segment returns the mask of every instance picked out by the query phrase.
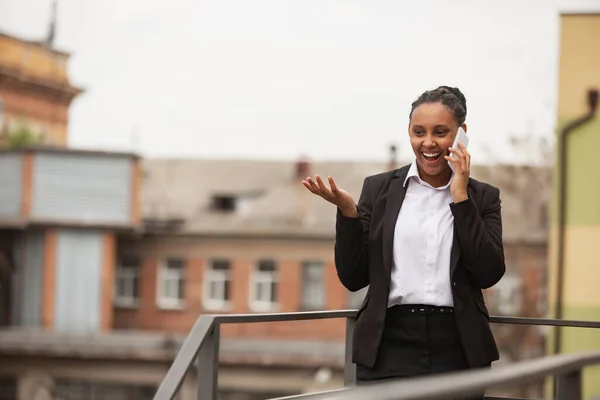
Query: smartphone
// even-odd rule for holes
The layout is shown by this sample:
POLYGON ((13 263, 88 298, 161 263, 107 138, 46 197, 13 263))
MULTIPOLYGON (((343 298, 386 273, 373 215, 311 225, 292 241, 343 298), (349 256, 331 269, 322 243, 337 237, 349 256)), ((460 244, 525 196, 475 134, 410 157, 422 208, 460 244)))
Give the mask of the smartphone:
MULTIPOLYGON (((457 150, 460 151, 460 148, 458 147, 458 143, 460 143, 466 148, 467 148, 469 141, 469 139, 466 133, 462 127, 459 127, 458 131, 453 144, 452 148, 457 150)), ((449 160, 448 163, 453 172, 454 172, 454 165, 449 160)), ((456 158, 456 157, 452 152, 450 156, 456 158)))

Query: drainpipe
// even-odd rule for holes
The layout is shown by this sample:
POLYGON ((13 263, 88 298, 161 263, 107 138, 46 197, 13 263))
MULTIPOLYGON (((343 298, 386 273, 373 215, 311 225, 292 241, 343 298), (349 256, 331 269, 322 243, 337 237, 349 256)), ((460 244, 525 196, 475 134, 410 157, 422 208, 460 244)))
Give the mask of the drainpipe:
MULTIPOLYGON (((587 123, 595 117, 598 100, 598 91, 594 89, 590 89, 587 94, 588 112, 583 116, 567 124, 562 130, 559 139, 559 183, 558 188, 559 192, 558 205, 558 239, 557 276, 556 291, 557 295, 556 300, 556 319, 563 319, 563 302, 565 258, 565 236, 567 193, 567 159, 568 135, 577 128, 587 123)), ((556 326, 554 346, 554 354, 559 354, 561 350, 561 328, 556 326)))

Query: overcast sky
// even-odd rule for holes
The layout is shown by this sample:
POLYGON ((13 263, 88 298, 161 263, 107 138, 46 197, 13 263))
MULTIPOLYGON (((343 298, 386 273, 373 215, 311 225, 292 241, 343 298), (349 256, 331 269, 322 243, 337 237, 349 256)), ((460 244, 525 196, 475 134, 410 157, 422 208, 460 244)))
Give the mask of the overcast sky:
MULTIPOLYGON (((531 161, 531 149, 517 153, 507 145, 510 135, 552 136, 554 130, 557 84, 558 23, 560 10, 600 10, 600 0, 407 1, 391 0, 338 1, 320 0, 60 0, 56 47, 73 53, 69 68, 73 83, 87 90, 71 106, 69 135, 71 146, 140 151, 145 156, 195 157, 294 158, 302 154, 316 159, 385 160, 390 142, 398 145, 404 157, 410 154, 406 129, 410 103, 424 90, 441 85, 459 86, 468 100, 468 130, 475 163, 506 160, 531 161)), ((37 40, 46 34, 51 0, 1 0, 0 5, 0 31, 37 40)))

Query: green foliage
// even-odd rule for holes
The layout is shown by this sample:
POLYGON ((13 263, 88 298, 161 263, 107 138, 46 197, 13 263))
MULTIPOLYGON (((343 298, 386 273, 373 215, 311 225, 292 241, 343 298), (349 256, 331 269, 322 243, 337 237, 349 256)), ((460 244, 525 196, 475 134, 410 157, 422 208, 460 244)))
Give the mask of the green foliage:
POLYGON ((8 132, 6 139, 6 148, 12 150, 38 144, 41 142, 39 137, 25 124, 20 124, 18 127, 13 129, 8 132))

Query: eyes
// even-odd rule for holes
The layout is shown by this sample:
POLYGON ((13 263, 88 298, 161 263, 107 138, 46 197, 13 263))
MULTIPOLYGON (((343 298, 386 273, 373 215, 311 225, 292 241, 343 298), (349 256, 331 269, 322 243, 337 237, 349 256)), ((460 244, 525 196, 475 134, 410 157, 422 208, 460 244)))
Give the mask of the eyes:
MULTIPOLYGON (((437 129, 433 131, 433 134, 439 137, 441 137, 445 136, 449 133, 449 129, 437 129)), ((414 129, 413 130, 413 134, 416 136, 423 136, 427 133, 424 129, 416 128, 414 129)))

